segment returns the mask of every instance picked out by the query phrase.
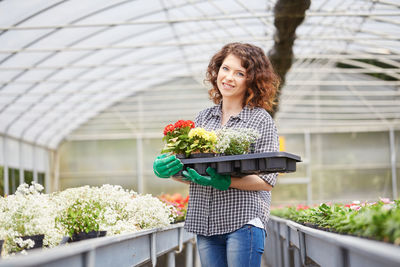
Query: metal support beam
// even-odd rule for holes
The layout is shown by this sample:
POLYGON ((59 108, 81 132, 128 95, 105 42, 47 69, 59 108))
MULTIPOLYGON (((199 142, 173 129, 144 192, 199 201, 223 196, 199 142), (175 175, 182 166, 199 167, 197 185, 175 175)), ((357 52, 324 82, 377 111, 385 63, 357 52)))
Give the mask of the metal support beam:
POLYGON ((50 172, 51 164, 51 156, 52 152, 50 150, 46 150, 47 154, 46 152, 45 169, 45 180, 44 178, 45 184, 45 189, 44 189, 46 194, 49 194, 51 191, 51 174, 50 176, 51 170, 50 172))
MULTIPOLYGON (((118 21, 106 23, 70 24, 47 25, 35 26, 0 26, 0 31, 9 30, 30 30, 57 29, 68 28, 109 27, 132 25, 164 24, 171 23, 176 23, 197 22, 206 21, 227 20, 248 19, 272 17, 274 15, 269 12, 256 12, 252 13, 244 13, 223 15, 180 18, 167 19, 149 20, 122 21, 118 21)), ((382 11, 373 13, 366 11, 333 11, 328 12, 318 11, 311 11, 307 12, 307 17, 328 17, 326 16, 334 17, 338 16, 345 17, 373 17, 377 17, 386 16, 390 17, 395 16, 399 16, 400 12, 396 11, 382 11)))
POLYGON ((394 129, 390 127, 389 133, 390 147, 391 163, 392 183, 392 197, 393 199, 397 199, 398 197, 397 187, 397 183, 396 156, 395 138, 394 129))
POLYGON ((190 241, 186 243, 186 247, 185 256, 186 256, 185 265, 187 267, 193 267, 193 245, 190 241))
POLYGON ((312 178, 311 159, 311 138, 310 131, 309 133, 308 131, 304 133, 305 151, 305 160, 307 165, 306 166, 306 177, 308 178, 307 189, 307 204, 310 205, 312 204, 312 198, 313 200, 312 191, 312 178))
POLYGON ((8 143, 7 138, 3 136, 3 151, 2 149, 3 157, 3 162, 4 160, 3 167, 3 177, 4 195, 8 195, 9 193, 9 187, 8 166, 7 149, 8 143))
POLYGON ((37 163, 37 159, 36 146, 33 146, 32 151, 32 156, 33 172, 33 181, 37 183, 38 183, 38 176, 37 163))
POLYGON ((139 193, 143 193, 144 186, 143 183, 144 179, 143 174, 143 140, 142 136, 137 136, 136 140, 137 152, 137 187, 138 185, 137 192, 139 193))
POLYGON ((53 152, 54 168, 53 172, 54 174, 54 185, 53 190, 56 191, 60 190, 60 156, 58 150, 53 152))
POLYGON ((175 253, 173 250, 171 253, 170 251, 167 255, 167 267, 175 267, 175 253))
POLYGON ((157 248, 156 243, 157 238, 156 233, 152 233, 150 239, 150 257, 151 259, 152 267, 155 267, 157 262, 157 248))
POLYGON ((24 175, 24 168, 23 151, 23 144, 20 142, 18 142, 19 152, 19 183, 20 185, 24 183, 25 182, 24 175))

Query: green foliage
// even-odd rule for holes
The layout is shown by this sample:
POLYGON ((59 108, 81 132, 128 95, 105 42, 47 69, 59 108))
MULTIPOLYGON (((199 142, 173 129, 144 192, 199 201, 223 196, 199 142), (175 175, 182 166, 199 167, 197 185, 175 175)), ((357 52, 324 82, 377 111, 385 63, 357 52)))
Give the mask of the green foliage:
POLYGON ((190 146, 189 138, 187 132, 176 137, 168 139, 167 142, 161 152, 162 153, 168 153, 172 152, 176 154, 182 154, 186 153, 187 148, 190 146))
POLYGON ((351 204, 351 205, 334 204, 330 205, 326 204, 322 204, 319 206, 310 208, 294 207, 288 207, 281 209, 275 209, 271 211, 272 215, 289 219, 306 225, 310 224, 326 230, 379 240, 400 245, 400 201, 397 200, 393 202, 381 201, 374 203, 351 204))
POLYGON ((99 227, 100 223, 104 220, 104 207, 101 206, 100 202, 92 200, 80 200, 78 199, 70 206, 60 215, 56 219, 56 225, 62 225, 66 230, 68 235, 71 237, 75 234, 83 232, 89 233, 91 231, 99 231, 99 227))
POLYGON ((162 153, 169 153, 171 152, 177 154, 181 154, 185 153, 188 147, 190 146, 189 133, 192 128, 194 128, 194 123, 188 119, 188 121, 178 120, 174 125, 170 124, 165 127, 163 141, 167 142, 161 152, 162 153))

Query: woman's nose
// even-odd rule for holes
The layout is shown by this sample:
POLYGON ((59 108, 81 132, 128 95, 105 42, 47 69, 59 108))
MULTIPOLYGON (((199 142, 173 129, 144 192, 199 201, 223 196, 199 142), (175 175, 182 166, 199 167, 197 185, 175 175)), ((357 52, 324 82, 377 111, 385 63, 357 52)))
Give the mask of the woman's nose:
POLYGON ((232 80, 233 78, 233 73, 229 72, 228 72, 226 76, 226 77, 228 80, 232 80))

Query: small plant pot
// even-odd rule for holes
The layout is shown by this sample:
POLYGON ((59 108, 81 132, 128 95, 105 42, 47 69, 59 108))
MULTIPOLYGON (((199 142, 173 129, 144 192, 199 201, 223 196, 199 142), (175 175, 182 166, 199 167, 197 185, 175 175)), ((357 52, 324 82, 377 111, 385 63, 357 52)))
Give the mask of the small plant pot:
POLYGON ((176 158, 180 159, 184 159, 187 158, 185 154, 175 154, 176 158))
POLYGON ((260 158, 262 159, 258 159, 258 163, 259 169, 261 172, 264 171, 268 170, 267 169, 267 160, 264 158, 260 158))
POLYGON ((208 167, 206 163, 195 163, 193 168, 201 175, 208 175, 208 172, 207 174, 206 170, 208 167))
POLYGON ((33 247, 25 250, 38 248, 42 248, 43 246, 44 234, 40 234, 36 235, 22 236, 21 235, 21 239, 25 241, 25 240, 30 239, 34 241, 35 243, 33 247))
POLYGON ((257 162, 258 164, 258 161, 253 159, 248 159, 250 160, 241 160, 240 163, 240 167, 241 173, 249 173, 253 172, 258 169, 257 162))
POLYGON ((229 161, 225 161, 227 162, 217 162, 217 169, 216 167, 217 173, 224 174, 229 174, 233 172, 233 162, 229 161))
POLYGON ((100 237, 102 237, 106 235, 106 231, 94 231, 94 230, 87 233, 85 232, 75 233, 68 241, 68 243, 81 241, 83 240, 95 238, 100 237))
POLYGON ((276 158, 274 159, 266 159, 266 165, 268 170, 270 171, 274 171, 278 172, 286 170, 286 158, 276 158))

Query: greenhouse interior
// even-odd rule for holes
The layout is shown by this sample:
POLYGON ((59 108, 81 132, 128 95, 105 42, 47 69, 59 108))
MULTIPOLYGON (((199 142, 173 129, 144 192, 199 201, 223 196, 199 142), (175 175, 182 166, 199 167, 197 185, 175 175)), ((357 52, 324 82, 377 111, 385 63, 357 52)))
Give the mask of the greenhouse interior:
MULTIPOLYGON (((208 94, 211 85, 205 82, 207 66, 212 56, 224 45, 231 42, 250 43, 263 49, 282 80, 274 111, 270 113, 277 127, 280 143, 280 150, 300 156, 295 172, 278 174, 277 182, 272 191, 272 207, 292 205, 318 205, 322 203, 347 203, 399 198, 400 180, 400 2, 396 0, 301 0, 297 1, 281 0, 252 1, 236 0, 113 0, 82 1, 70 0, 2 0, 0 4, 0 147, 0 194, 6 199, 15 193, 20 185, 35 182, 42 185, 46 194, 84 186, 99 187, 108 184, 156 197, 164 194, 188 196, 189 186, 169 179, 160 179, 153 173, 153 162, 164 146, 163 135, 164 127, 179 120, 194 120, 199 111, 214 105, 208 94)), ((284 252, 277 261, 269 266, 280 266, 285 259, 284 252)))

